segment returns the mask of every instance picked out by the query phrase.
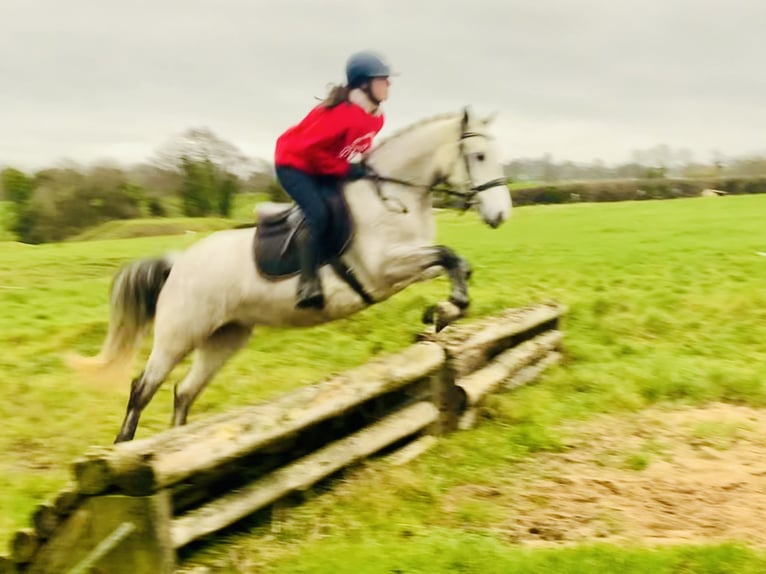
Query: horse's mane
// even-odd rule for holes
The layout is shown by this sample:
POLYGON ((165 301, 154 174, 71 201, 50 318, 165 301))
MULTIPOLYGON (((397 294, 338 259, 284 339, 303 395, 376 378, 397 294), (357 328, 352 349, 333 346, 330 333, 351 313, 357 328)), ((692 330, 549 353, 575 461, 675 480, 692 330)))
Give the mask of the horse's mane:
POLYGON ((455 112, 448 112, 425 118, 404 127, 389 135, 385 138, 379 141, 374 150, 375 151, 379 149, 386 144, 401 137, 401 136, 414 130, 422 126, 439 121, 453 118, 458 116, 459 114, 455 112))

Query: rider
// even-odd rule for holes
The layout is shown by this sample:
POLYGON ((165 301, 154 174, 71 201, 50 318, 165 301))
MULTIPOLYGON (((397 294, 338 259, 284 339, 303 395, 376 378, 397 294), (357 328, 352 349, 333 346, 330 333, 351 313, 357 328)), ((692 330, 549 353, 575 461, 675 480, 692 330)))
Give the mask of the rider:
POLYGON ((383 126, 384 117, 379 105, 388 98, 390 66, 375 52, 364 51, 353 54, 346 62, 346 85, 332 86, 325 100, 310 111, 301 122, 285 131, 277 140, 275 156, 276 175, 281 185, 302 209, 308 229, 304 224, 295 237, 299 249, 300 271, 296 308, 324 308, 324 297, 318 275, 319 243, 325 235, 330 215, 328 204, 330 196, 341 193, 341 182, 360 179, 367 174, 367 169, 359 161, 369 149, 373 139, 383 126))

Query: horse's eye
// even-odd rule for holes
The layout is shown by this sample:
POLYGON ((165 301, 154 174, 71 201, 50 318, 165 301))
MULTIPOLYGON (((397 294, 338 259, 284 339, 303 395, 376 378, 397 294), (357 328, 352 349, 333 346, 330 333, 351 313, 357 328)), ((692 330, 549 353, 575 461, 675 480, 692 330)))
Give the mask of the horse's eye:
POLYGON ((477 160, 481 162, 485 160, 485 154, 483 153, 478 153, 476 156, 477 160))

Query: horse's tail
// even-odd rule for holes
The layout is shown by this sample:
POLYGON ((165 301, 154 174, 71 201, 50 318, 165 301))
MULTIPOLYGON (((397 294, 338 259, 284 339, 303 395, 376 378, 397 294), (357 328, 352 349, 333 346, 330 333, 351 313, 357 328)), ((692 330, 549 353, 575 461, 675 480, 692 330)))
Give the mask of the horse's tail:
POLYGON ((162 257, 142 259, 127 264, 117 272, 113 279, 110 291, 110 321, 107 335, 99 353, 93 357, 72 356, 69 361, 75 369, 95 375, 102 375, 108 372, 126 369, 131 366, 139 345, 155 316, 157 301, 171 270, 174 258, 171 253, 162 257))

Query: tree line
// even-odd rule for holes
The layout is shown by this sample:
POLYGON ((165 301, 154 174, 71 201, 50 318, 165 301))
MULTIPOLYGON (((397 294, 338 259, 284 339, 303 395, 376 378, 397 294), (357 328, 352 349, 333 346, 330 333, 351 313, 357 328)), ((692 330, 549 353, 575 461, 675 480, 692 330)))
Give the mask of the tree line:
POLYGON ((113 164, 103 163, 87 168, 71 164, 45 169, 29 174, 8 166, 0 172, 3 199, 12 204, 5 216, 9 221, 4 224, 21 242, 38 243, 58 241, 77 234, 85 229, 110 220, 152 216, 183 215, 189 217, 230 216, 234 195, 245 192, 262 192, 274 201, 285 201, 287 197, 274 178, 272 169, 267 163, 247 158, 242 152, 207 129, 192 129, 164 145, 150 162, 126 168, 113 164))
MULTIPOLYGON (((29 174, 9 166, 0 172, 1 198, 10 204, 10 209, 0 210, 0 226, 11 231, 18 240, 28 243, 59 241, 78 234, 85 229, 110 220, 175 215, 193 217, 230 216, 234 195, 259 191, 273 201, 290 201, 275 179, 272 166, 266 161, 249 158, 236 147, 205 128, 193 128, 164 144, 148 162, 126 168, 115 164, 104 163, 86 168, 73 164, 66 164, 29 174)), ((618 191, 614 183, 572 191, 568 187, 546 188, 524 193, 528 201, 568 201, 575 196, 627 198, 642 192, 648 197, 679 196, 678 186, 648 184, 646 180, 695 179, 720 180, 727 177, 765 175, 766 157, 727 158, 716 152, 710 162, 694 162, 691 152, 660 145, 648 149, 635 151, 631 162, 610 166, 598 161, 585 164, 568 161, 554 161, 551 156, 515 159, 504 165, 509 182, 537 182, 548 183, 582 181, 628 180, 618 191), (636 190, 629 180, 642 180, 641 189, 636 190)))
POLYGON ((718 151, 713 151, 707 161, 696 160, 693 153, 684 148, 674 148, 665 144, 661 144, 649 148, 634 150, 630 161, 610 166, 599 160, 586 163, 578 163, 567 160, 556 161, 549 153, 538 157, 514 159, 505 165, 505 174, 511 181, 529 181, 551 183, 557 182, 638 179, 660 179, 667 178, 690 179, 713 179, 725 177, 749 177, 766 175, 766 157, 758 155, 739 157, 728 157, 718 151))

